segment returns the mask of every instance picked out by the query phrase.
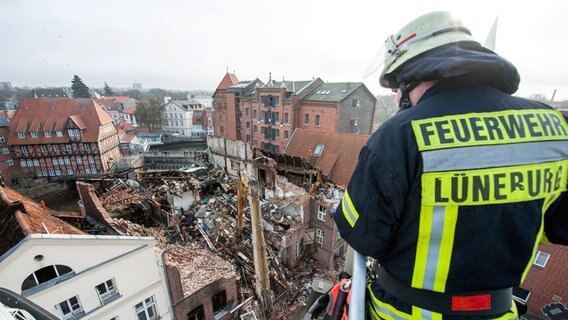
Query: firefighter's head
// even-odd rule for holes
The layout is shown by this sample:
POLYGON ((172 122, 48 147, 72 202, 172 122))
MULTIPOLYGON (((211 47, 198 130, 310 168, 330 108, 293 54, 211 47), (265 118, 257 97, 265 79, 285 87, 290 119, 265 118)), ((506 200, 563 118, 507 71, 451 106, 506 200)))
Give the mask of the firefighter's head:
POLYGON ((397 71, 408 61, 435 48, 448 44, 459 42, 472 42, 477 43, 472 37, 470 32, 459 19, 455 18, 448 12, 439 11, 425 14, 413 20, 403 27, 396 33, 387 37, 384 42, 384 46, 365 74, 365 77, 381 68, 380 85, 386 88, 399 88, 399 79, 397 79, 397 71))

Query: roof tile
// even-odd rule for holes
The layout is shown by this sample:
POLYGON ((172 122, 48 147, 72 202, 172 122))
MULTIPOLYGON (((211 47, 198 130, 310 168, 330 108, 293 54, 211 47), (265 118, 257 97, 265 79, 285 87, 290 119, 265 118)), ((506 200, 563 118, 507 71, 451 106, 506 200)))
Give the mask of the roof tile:
POLYGON ((341 133, 324 132, 316 130, 301 129, 297 128, 294 132, 284 153, 289 155, 298 156, 313 163, 334 183, 340 186, 346 187, 357 164, 359 152, 369 138, 369 135, 357 135, 341 133), (325 146, 323 151, 319 157, 314 156, 313 153, 319 143, 325 146))

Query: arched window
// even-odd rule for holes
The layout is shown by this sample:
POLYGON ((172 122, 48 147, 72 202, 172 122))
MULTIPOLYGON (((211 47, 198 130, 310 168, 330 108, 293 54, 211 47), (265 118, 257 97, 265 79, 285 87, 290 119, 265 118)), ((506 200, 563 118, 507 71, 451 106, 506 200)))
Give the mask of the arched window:
POLYGON ((21 287, 22 291, 33 288, 52 279, 57 278, 65 274, 69 273, 73 271, 70 267, 63 265, 51 265, 37 270, 28 276, 23 282, 21 287))

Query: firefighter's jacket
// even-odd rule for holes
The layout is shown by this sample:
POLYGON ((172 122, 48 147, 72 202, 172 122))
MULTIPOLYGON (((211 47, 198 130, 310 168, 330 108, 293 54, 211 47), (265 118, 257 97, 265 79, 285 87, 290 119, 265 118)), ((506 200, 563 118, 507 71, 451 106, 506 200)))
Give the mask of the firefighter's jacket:
MULTIPOLYGON (((542 103, 513 96, 488 86, 457 82, 443 81, 428 89, 416 106, 397 114, 382 125, 370 138, 360 153, 358 164, 334 217, 342 238, 358 252, 376 259, 391 276, 411 287, 449 294, 497 289, 519 286, 528 273, 540 240, 568 245, 568 203, 566 193, 568 181, 568 123, 561 113, 542 103)), ((414 319, 410 309, 398 315, 402 318, 414 319)))

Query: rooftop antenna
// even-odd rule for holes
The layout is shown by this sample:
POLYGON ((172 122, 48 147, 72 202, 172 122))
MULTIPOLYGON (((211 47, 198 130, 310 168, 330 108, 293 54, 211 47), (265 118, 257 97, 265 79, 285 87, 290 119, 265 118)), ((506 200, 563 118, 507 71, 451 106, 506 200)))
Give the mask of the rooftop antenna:
POLYGON ((269 82, 271 82, 272 81, 271 76, 271 72, 269 72, 269 82))

